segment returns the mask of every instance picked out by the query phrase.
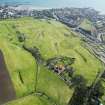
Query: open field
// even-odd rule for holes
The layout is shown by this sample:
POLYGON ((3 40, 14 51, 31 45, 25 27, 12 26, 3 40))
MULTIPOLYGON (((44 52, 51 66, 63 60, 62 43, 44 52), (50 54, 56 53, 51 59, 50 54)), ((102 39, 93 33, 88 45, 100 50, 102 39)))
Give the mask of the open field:
POLYGON ((22 98, 16 100, 8 103, 4 105, 54 105, 54 103, 48 100, 47 97, 43 96, 31 95, 27 96, 26 96, 22 98))
POLYGON ((80 27, 85 30, 88 31, 93 31, 91 30, 95 28, 91 21, 87 20, 89 19, 84 19, 82 23, 81 23, 79 27, 80 27))
MULTIPOLYGON (((2 51, 4 55, 8 70, 9 70, 10 75, 13 82, 17 97, 21 97, 29 94, 33 92, 35 92, 35 84, 36 72, 37 68, 36 61, 32 56, 32 55, 23 49, 22 46, 24 44, 29 47, 35 47, 39 48, 39 50, 43 58, 46 60, 60 55, 75 58, 75 63, 71 66, 76 70, 75 74, 80 74, 84 76, 87 80, 89 84, 93 81, 98 71, 103 70, 103 66, 101 62, 85 48, 84 47, 84 42, 74 33, 67 27, 64 25, 56 21, 52 20, 39 20, 31 18, 19 18, 21 19, 8 20, 0 21, 0 48, 2 51), (26 39, 24 42, 20 42, 18 38, 18 34, 24 35, 26 39)), ((38 73, 38 77, 37 92, 45 93, 47 96, 51 98, 53 102, 55 102, 59 105, 66 105, 72 95, 73 91, 73 89, 71 89, 59 78, 57 74, 55 74, 47 69, 41 65, 39 67, 40 69, 38 73)), ((29 105, 29 103, 32 105, 36 104, 37 105, 37 101, 40 103, 39 105, 45 105, 41 103, 44 100, 40 101, 40 98, 36 97, 35 99, 37 100, 36 103, 35 104, 34 96, 30 96, 23 100, 19 99, 20 103, 17 103, 18 99, 16 102, 16 105, 29 105), (22 104, 21 103, 22 100, 22 104)), ((48 101, 44 101, 48 103, 48 105, 51 105, 48 101)), ((9 105, 15 105, 14 103, 10 103, 9 105)), ((44 104, 47 105, 46 103, 44 104)))

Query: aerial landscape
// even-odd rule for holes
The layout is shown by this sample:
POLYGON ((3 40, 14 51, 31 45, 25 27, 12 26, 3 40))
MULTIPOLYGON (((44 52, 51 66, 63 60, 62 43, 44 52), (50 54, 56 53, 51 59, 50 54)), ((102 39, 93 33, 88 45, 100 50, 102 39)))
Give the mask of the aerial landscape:
POLYGON ((0 105, 105 105, 105 10, 104 6, 105 2, 104 0, 85 0, 51 0, 22 0, 0 0, 0 105))

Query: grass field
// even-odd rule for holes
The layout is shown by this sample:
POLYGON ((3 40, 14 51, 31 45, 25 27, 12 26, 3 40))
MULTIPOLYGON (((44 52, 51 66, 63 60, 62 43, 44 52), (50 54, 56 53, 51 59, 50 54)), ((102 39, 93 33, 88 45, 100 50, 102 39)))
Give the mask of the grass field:
POLYGON ((94 27, 92 23, 92 21, 91 23, 88 19, 84 19, 82 23, 81 23, 79 27, 80 27, 85 30, 88 31, 90 31, 91 33, 92 29, 94 29, 94 27))
POLYGON ((4 105, 54 105, 54 103, 48 100, 47 97, 43 97, 45 96, 41 97, 36 95, 31 95, 24 97, 16 100, 8 103, 4 105))
MULTIPOLYGON (((6 63, 10 73, 16 92, 18 98, 19 97, 24 96, 30 93, 35 91, 35 79, 36 75, 35 74, 37 69, 36 66, 36 62, 32 55, 26 51, 22 48, 23 42, 19 43, 17 36, 17 31, 25 35, 26 39, 27 40, 23 43, 27 46, 32 47, 36 46, 40 51, 43 58, 47 60, 47 59, 60 55, 65 56, 72 57, 76 59, 74 64, 72 65, 76 71, 75 74, 80 74, 84 76, 87 80, 89 84, 93 81, 98 71, 102 70, 103 66, 99 60, 93 55, 83 46, 84 42, 74 33, 67 27, 64 25, 56 21, 52 20, 39 20, 31 18, 19 18, 21 19, 8 20, 0 21, 0 48, 3 52, 5 57, 6 63), (20 73, 24 82, 23 83, 20 79, 19 74, 20 73)), ((44 93, 48 96, 55 102, 59 105, 66 105, 72 95, 73 90, 68 87, 58 76, 41 65, 38 74, 38 80, 37 91, 44 93)), ((40 101, 40 98, 35 96, 36 101, 34 100, 34 96, 29 96, 23 100, 18 100, 21 102, 17 103, 18 99, 16 102, 16 105, 45 105, 41 103, 44 100, 40 101), (40 104, 36 103, 38 101, 40 104)), ((15 105, 14 102, 9 104, 10 105, 15 105)), ((49 101, 44 101, 47 102, 49 101)))

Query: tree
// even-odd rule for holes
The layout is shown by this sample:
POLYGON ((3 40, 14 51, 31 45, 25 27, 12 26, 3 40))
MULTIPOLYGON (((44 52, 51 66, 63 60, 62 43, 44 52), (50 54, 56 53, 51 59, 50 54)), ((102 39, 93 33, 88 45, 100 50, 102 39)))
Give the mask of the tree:
POLYGON ((36 59, 39 64, 44 64, 44 60, 40 53, 40 52, 38 48, 34 46, 35 47, 30 47, 28 48, 27 46, 23 45, 23 47, 26 51, 30 52, 35 59, 36 59))
POLYGON ((81 75, 74 75, 76 76, 72 77, 71 81, 72 85, 70 86, 75 87, 86 85, 86 79, 81 75))
POLYGON ((71 79, 72 85, 71 86, 75 88, 73 95, 68 104, 69 105, 83 105, 84 101, 86 96, 87 90, 88 89, 86 85, 86 81, 84 77, 81 75, 74 75, 76 76, 72 77, 72 81, 71 79))
MULTIPOLYGON (((99 99, 100 98, 104 95, 104 88, 101 82, 102 81, 98 81, 95 86, 94 89, 92 89, 88 102, 88 105, 99 105, 100 102, 99 99)), ((91 90, 91 87, 90 88, 91 90)))
POLYGON ((84 85, 82 84, 78 86, 77 86, 74 91, 73 95, 68 104, 69 105, 83 105, 84 101, 86 97, 87 88, 85 84, 84 85))

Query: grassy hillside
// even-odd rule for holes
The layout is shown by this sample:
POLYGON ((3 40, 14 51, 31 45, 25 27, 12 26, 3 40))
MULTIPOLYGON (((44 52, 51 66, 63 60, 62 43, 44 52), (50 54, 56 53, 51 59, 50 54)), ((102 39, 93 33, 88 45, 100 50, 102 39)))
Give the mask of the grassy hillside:
POLYGON ((94 29, 95 28, 92 23, 92 22, 87 19, 82 20, 84 21, 78 26, 87 31, 90 31, 91 33, 92 29, 94 29))
MULTIPOLYGON (((5 57, 6 63, 8 68, 16 91, 17 97, 19 97, 24 96, 33 92, 35 92, 35 81, 37 68, 35 59, 32 56, 32 55, 23 49, 22 46, 24 44, 29 47, 35 47, 39 48, 41 54, 44 59, 46 60, 60 55, 75 58, 75 63, 71 66, 76 70, 75 74, 80 74, 84 76, 87 80, 89 84, 93 81, 98 71, 103 69, 103 66, 99 60, 87 50, 88 49, 84 47, 84 42, 74 33, 68 28, 62 24, 56 21, 52 20, 39 20, 31 18, 23 18, 19 19, 9 20, 0 21, 0 48, 3 52, 5 57), (25 36, 26 40, 25 42, 19 42, 18 38, 18 34, 23 34, 21 35, 25 36), (20 78, 20 73, 24 82, 22 82, 20 78)), ((58 104, 63 105, 67 104, 67 103, 72 95, 73 90, 68 87, 59 77, 58 75, 48 70, 44 67, 41 65, 39 65, 40 71, 39 69, 38 75, 38 79, 37 92, 40 92, 46 94, 52 101, 57 103, 58 104)), ((34 96, 30 96, 23 100, 19 99, 20 103, 13 103, 15 102, 8 104, 11 105, 27 105, 29 104, 34 105, 40 103, 42 103, 39 105, 44 105, 43 100, 43 98, 41 102, 39 97, 35 96, 35 98, 38 101, 33 100, 34 96)), ((45 103, 47 102, 49 101, 45 101, 45 103)), ((50 105, 52 104, 47 103, 50 105)))
POLYGON ((18 99, 15 101, 10 102, 4 105, 30 105, 28 104, 33 105, 54 105, 54 103, 48 100, 47 97, 42 97, 35 95, 31 95, 24 97, 20 99, 18 99))

